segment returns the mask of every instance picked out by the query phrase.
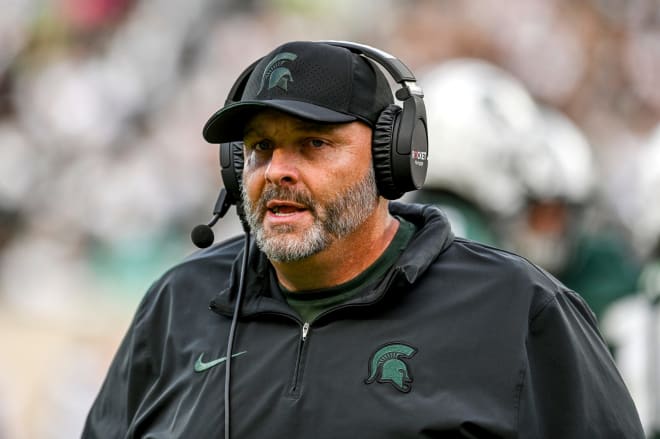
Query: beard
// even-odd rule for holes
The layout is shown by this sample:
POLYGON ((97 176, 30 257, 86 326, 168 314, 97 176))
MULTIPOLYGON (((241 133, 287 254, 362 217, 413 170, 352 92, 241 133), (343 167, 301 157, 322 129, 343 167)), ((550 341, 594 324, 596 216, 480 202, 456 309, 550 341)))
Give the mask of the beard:
POLYGON ((334 240, 347 236, 359 228, 373 212, 378 202, 378 192, 376 187, 374 169, 370 168, 368 174, 361 180, 338 193, 331 199, 325 202, 316 201, 308 191, 286 187, 270 185, 266 187, 257 201, 252 203, 242 185, 242 199, 246 220, 250 227, 260 250, 271 260, 279 262, 297 262, 327 249, 334 240), (266 204, 273 199, 292 201, 306 207, 313 218, 313 223, 304 230, 294 234, 295 228, 290 225, 279 225, 266 230, 263 223, 267 211, 266 204))

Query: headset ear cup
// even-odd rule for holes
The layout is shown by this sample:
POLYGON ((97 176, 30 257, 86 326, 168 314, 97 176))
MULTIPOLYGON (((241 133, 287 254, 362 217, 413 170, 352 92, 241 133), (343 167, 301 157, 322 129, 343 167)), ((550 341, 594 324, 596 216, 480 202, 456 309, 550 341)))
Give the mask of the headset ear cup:
POLYGON ((381 196, 391 200, 400 198, 405 193, 398 188, 394 179, 393 156, 392 158, 395 132, 395 128, 398 124, 398 118, 401 112, 401 108, 396 105, 390 105, 381 112, 374 128, 372 142, 372 157, 377 187, 381 196))
POLYGON ((239 217, 244 227, 247 231, 247 222, 246 224, 242 200, 242 175, 244 163, 243 146, 243 142, 220 143, 220 154, 221 174, 224 186, 228 194, 229 199, 231 203, 236 205, 239 217))
POLYGON ((243 142, 232 142, 232 159, 239 190, 238 191, 239 200, 241 191, 240 187, 242 186, 242 176, 244 164, 244 159, 243 142))
POLYGON ((243 142, 232 142, 232 160, 235 178, 237 183, 237 189, 235 195, 235 200, 237 213, 244 229, 247 233, 249 229, 245 214, 242 196, 242 177, 244 165, 244 149, 243 142))
POLYGON ((234 204, 241 199, 241 186, 243 163, 242 142, 229 142, 220 144, 220 155, 221 175, 223 183, 232 204, 234 204))

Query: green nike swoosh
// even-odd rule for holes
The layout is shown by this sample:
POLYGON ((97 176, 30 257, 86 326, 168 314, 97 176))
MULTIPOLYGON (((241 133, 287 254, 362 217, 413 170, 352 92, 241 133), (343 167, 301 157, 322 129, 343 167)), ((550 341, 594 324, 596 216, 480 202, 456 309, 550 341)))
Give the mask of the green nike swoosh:
MULTIPOLYGON (((202 372, 211 368, 226 361, 228 357, 222 357, 209 362, 203 362, 202 358, 204 354, 202 353, 195 362, 194 367, 194 372, 202 372)), ((246 353, 248 351, 241 351, 243 352, 235 353, 230 357, 234 358, 241 355, 246 353)))

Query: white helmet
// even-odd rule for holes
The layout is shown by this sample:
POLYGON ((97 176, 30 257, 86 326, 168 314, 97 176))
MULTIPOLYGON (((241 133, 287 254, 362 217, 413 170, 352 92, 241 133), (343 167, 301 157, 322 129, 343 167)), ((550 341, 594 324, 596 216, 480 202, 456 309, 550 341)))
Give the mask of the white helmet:
POLYGON ((564 114, 553 108, 541 105, 539 122, 535 130, 535 141, 528 143, 522 152, 523 157, 517 163, 523 166, 515 171, 526 182, 529 198, 539 200, 556 200, 575 205, 581 205, 589 199, 595 188, 596 178, 596 169, 592 147, 583 132, 564 114))
POLYGON ((420 83, 424 89, 428 120, 430 162, 425 185, 426 189, 450 191, 474 203, 487 212, 502 217, 512 216, 524 206, 527 185, 516 170, 524 168, 523 163, 515 164, 521 157, 520 151, 531 141, 538 118, 538 110, 534 101, 521 82, 502 69, 482 60, 462 58, 444 62, 420 76, 420 83))
POLYGON ((506 225, 504 233, 511 249, 529 258, 549 271, 558 274, 566 269, 574 249, 575 235, 579 228, 583 208, 588 206, 595 186, 595 163, 590 143, 578 127, 566 116, 552 108, 540 105, 539 110, 540 117, 535 130, 535 139, 526 144, 515 163, 518 168, 513 171, 520 179, 526 187, 528 205, 515 219, 506 225))

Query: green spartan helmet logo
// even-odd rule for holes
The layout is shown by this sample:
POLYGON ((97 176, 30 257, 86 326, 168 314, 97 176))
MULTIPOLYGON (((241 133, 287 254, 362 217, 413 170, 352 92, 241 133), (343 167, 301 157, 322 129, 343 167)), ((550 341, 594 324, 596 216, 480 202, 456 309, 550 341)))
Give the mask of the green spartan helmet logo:
POLYGON ((369 365, 369 376, 365 381, 366 385, 374 382, 385 383, 389 383, 396 389, 407 394, 411 389, 410 384, 413 380, 407 365, 401 358, 411 358, 418 350, 405 344, 390 344, 381 348, 372 355, 369 365))
POLYGON ((288 83, 294 81, 290 70, 284 65, 288 62, 293 61, 297 58, 297 55, 289 52, 282 52, 275 56, 266 66, 263 73, 259 90, 256 94, 260 94, 263 90, 265 86, 267 90, 277 87, 285 91, 288 91, 288 83))

